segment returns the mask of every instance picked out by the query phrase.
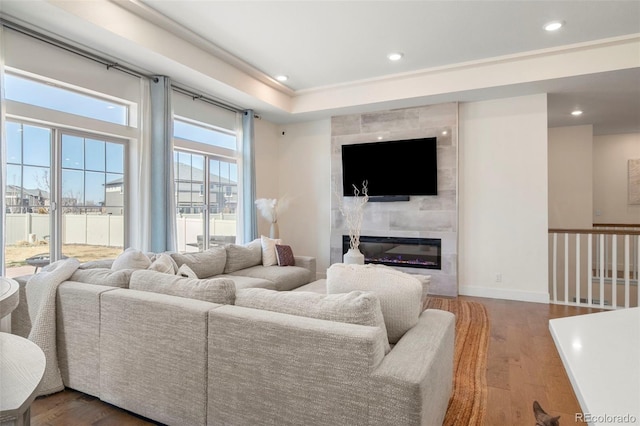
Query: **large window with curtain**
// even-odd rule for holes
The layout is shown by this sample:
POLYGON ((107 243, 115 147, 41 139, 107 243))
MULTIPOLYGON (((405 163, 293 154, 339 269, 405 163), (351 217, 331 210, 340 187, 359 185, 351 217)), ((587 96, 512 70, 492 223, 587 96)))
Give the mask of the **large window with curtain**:
MULTIPOLYGON (((237 231, 239 191, 236 152, 237 139, 235 131, 176 115, 174 119, 174 162, 175 202, 178 213, 177 222, 177 235, 178 249, 182 251, 203 251, 214 245, 236 242, 237 231)), ((181 109, 180 95, 177 94, 178 102, 174 108, 181 109)), ((210 106, 199 106, 206 109, 210 106)))
POLYGON ((30 273, 50 262, 66 257, 74 257, 82 261, 116 257, 128 244, 127 235, 129 183, 128 163, 131 146, 139 136, 139 108, 141 93, 140 79, 114 70, 110 71, 92 61, 23 34, 3 29, 3 52, 4 60, 3 79, 5 111, 3 147, 6 153, 4 160, 6 173, 3 180, 5 216, 4 267, 8 276, 30 273))

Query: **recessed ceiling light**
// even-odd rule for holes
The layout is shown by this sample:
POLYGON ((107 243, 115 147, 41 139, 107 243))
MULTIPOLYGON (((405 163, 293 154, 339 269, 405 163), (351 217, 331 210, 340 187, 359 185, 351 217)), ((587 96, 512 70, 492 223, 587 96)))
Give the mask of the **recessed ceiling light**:
POLYGON ((383 138, 383 136, 378 136, 377 138, 378 140, 382 140, 383 138))
POLYGON ((547 31, 551 32, 559 30, 564 24, 564 22, 562 21, 553 21, 546 24, 545 24, 543 28, 547 31))
POLYGON ((276 75, 276 80, 281 81, 279 82, 284 82, 288 80, 289 78, 288 76, 284 75, 278 75, 277 77, 276 75))
POLYGON ((445 131, 442 131, 442 135, 447 135, 448 134, 447 130, 443 130, 445 131))
POLYGON ((575 110, 571 112, 571 115, 575 116, 579 116, 583 114, 583 111, 581 110, 575 110))
POLYGON ((403 58, 403 53, 398 52, 394 52, 387 55, 387 58, 391 61, 398 61, 403 58))

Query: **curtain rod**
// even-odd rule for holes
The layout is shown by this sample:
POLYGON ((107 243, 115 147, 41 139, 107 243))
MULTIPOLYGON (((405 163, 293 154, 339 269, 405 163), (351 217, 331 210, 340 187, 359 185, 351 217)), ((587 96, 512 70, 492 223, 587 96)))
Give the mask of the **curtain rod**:
MULTIPOLYGON (((61 41, 10 21, 0 17, 0 24, 4 27, 40 41, 101 64, 105 66, 108 70, 112 68, 138 78, 146 78, 154 82, 158 82, 157 76, 144 74, 135 70, 104 58, 61 41)), ((172 83, 172 89, 180 93, 190 96, 194 100, 200 100, 233 112, 241 112, 245 109, 193 92, 193 91, 172 83)))
POLYGON ((2 18, 0 18, 0 24, 4 27, 27 36, 74 54, 101 64, 105 66, 108 70, 112 68, 138 78, 144 77, 150 80, 157 81, 157 77, 151 75, 147 75, 112 61, 106 59, 97 55, 38 32, 22 26, 2 18))
POLYGON ((171 85, 172 89, 177 92, 188 96, 192 98, 192 100, 199 100, 213 105, 226 110, 237 113, 244 111, 244 109, 215 99, 201 94, 196 93, 193 91, 180 86, 176 84, 172 83, 171 85))

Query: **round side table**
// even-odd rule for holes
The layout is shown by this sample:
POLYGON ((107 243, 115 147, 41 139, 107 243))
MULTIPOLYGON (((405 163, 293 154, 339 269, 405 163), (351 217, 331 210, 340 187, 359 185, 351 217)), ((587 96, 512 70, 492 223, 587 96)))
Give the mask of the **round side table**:
POLYGON ((45 369, 46 361, 43 351, 34 343, 19 336, 7 333, 0 333, 0 375, 1 379, 0 384, 0 423, 13 419, 15 426, 30 426, 30 408, 43 377, 45 369))
POLYGON ((19 285, 15 280, 3 277, 0 280, 0 318, 4 317, 13 311, 17 306, 19 302, 19 285))

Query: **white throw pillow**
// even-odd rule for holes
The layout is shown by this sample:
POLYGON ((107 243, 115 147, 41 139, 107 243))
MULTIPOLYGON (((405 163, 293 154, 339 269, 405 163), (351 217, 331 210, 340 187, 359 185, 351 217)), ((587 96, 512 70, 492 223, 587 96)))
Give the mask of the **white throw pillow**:
POLYGON ((181 265, 178 270, 176 274, 182 277, 191 278, 198 278, 197 274, 185 263, 186 264, 181 265))
POLYGON ((362 265, 337 263, 332 265, 327 271, 327 294, 344 293, 356 290, 369 291, 375 294, 379 299, 390 343, 395 345, 406 332, 417 324, 419 316, 422 310, 422 286, 419 280, 413 276, 383 265, 369 264, 362 265))
POLYGON ((263 266, 272 266, 278 264, 275 246, 282 244, 282 239, 273 239, 265 236, 261 236, 262 258, 262 262, 263 266))
POLYGON ((151 264, 149 257, 139 250, 132 248, 128 248, 124 251, 116 258, 111 266, 111 270, 134 269, 147 269, 151 264))

